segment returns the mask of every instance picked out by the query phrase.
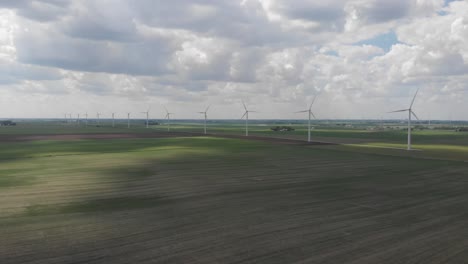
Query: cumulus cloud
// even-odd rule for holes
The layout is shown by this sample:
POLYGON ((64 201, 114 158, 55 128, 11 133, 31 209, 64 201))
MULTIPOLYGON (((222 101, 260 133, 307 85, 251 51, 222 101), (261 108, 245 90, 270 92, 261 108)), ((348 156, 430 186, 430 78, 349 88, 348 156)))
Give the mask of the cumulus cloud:
MULTIPOLYGON (((109 108, 117 101, 121 107, 126 102, 131 107, 139 106, 140 101, 150 104, 172 104, 187 112, 197 109, 198 105, 218 102, 225 110, 217 110, 218 118, 229 117, 242 98, 267 110, 261 118, 292 118, 281 111, 299 104, 304 105, 316 94, 320 93, 323 115, 329 117, 363 117, 363 113, 383 113, 382 105, 391 105, 409 98, 417 87, 422 87, 421 100, 431 101, 431 111, 445 109, 448 99, 457 102, 466 97, 468 72, 468 2, 454 1, 447 4, 442 0, 333 0, 325 2, 298 0, 195 0, 156 1, 150 0, 131 1, 127 0, 6 0, 0 2, 0 94, 2 98, 25 97, 32 108, 61 97, 64 102, 77 98, 82 100, 82 108, 98 108, 103 106, 86 102, 87 98, 102 98, 109 108), (378 38, 394 31, 398 42, 388 43, 378 38)), ((459 112, 467 107, 453 102, 445 112, 459 112)), ((55 111, 44 106, 44 113, 55 111)), ((444 111, 438 111, 443 119, 444 111)))

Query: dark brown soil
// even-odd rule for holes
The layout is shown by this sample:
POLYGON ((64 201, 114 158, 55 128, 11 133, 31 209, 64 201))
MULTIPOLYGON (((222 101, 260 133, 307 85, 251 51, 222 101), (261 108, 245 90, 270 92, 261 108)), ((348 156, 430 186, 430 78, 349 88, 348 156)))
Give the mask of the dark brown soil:
POLYGON ((241 139, 254 140, 275 143, 283 144, 306 145, 336 145, 336 143, 316 141, 311 142, 307 142, 303 140, 279 138, 256 136, 248 136, 217 134, 211 134, 205 135, 200 133, 178 132, 158 132, 156 133, 128 133, 124 134, 119 133, 99 134, 62 134, 56 135, 52 134, 38 135, 0 135, 0 142, 23 142, 41 140, 72 140, 95 139, 127 139, 150 138, 159 138, 182 137, 194 137, 205 136, 226 138, 241 139))

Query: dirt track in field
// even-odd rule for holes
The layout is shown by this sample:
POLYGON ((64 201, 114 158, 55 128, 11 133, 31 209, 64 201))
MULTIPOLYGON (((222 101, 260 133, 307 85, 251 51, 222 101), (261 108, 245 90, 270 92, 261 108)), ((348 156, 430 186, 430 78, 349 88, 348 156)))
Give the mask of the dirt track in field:
POLYGON ((0 142, 22 142, 42 140, 72 140, 95 139, 127 139, 150 138, 163 138, 186 137, 196 137, 205 136, 225 138, 255 140, 273 143, 284 144, 307 145, 336 145, 336 143, 316 141, 309 143, 303 140, 279 138, 270 137, 254 136, 226 135, 228 134, 209 134, 205 135, 200 133, 180 132, 158 132, 154 133, 127 133, 85 134, 60 134, 56 135, 52 134, 46 135, 0 135, 0 142))

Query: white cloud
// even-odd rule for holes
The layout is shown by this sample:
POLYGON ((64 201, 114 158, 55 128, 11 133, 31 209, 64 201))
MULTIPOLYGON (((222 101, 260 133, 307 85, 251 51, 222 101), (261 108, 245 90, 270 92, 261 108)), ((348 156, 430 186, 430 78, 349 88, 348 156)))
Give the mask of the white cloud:
MULTIPOLYGON (((138 102, 173 105, 179 117, 194 117, 192 112, 209 103, 219 104, 218 118, 238 116, 234 113, 241 98, 266 110, 259 118, 293 118, 283 110, 308 104, 314 94, 321 93, 319 103, 323 117, 377 117, 387 110, 381 107, 405 102, 417 87, 422 87, 421 101, 427 100, 431 102, 422 112, 437 111, 442 119, 450 112, 461 113, 460 109, 468 110, 461 102, 466 97, 468 73, 468 3, 464 1, 453 2, 444 7, 444 0, 332 0, 325 4, 317 1, 254 0, 232 1, 196 0, 155 1, 105 0, 81 1, 41 0, 23 1, 1 1, 0 6, 0 85, 1 105, 8 98, 24 98, 24 109, 35 107, 43 110, 34 114, 51 115, 59 108, 66 112, 67 103, 56 103, 57 101, 72 102, 74 107, 96 112, 100 108, 122 107, 128 103, 128 111, 140 111, 138 102), (382 35, 390 31, 395 32, 400 43, 394 43, 388 52, 376 46, 351 44, 382 35)), ((14 107, 11 115, 26 116, 33 112, 14 107)), ((462 113, 457 118, 466 118, 462 113)))

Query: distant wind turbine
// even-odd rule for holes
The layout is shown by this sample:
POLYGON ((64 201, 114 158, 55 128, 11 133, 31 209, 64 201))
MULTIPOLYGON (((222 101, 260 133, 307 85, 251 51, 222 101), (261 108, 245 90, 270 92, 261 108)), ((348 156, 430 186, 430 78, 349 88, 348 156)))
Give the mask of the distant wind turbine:
POLYGON ((78 112, 77 117, 77 123, 79 127, 80 125, 80 115, 78 112))
POLYGON ((97 122, 99 126, 100 124, 100 115, 101 115, 98 111, 97 116, 97 122))
POLYGON ((149 128, 149 116, 150 108, 149 106, 146 112, 141 112, 144 114, 146 114, 146 128, 149 128))
POLYGON ((244 114, 241 118, 242 120, 245 116, 245 136, 246 136, 250 135, 248 133, 248 125, 249 117, 249 113, 254 112, 258 112, 256 111, 252 111, 248 110, 248 109, 245 104, 243 100, 242 99, 242 103, 245 110, 244 114))
POLYGON ((88 126, 88 114, 86 111, 85 116, 85 125, 88 126))
POLYGON ((168 132, 170 132, 170 116, 174 114, 175 113, 172 113, 168 112, 167 108, 165 107, 164 106, 166 113, 165 119, 167 119, 168 132))
POLYGON ((207 113, 210 107, 210 105, 204 110, 206 111, 201 112, 197 112, 204 115, 204 134, 207 134, 207 113))
POLYGON ((115 127, 115 113, 112 113, 112 127, 115 127))
POLYGON ((312 141, 311 140, 311 118, 313 117, 315 120, 316 118, 314 114, 311 110, 316 98, 316 96, 315 95, 311 103, 309 108, 306 110, 295 112, 296 113, 308 113, 308 142, 312 141))
POLYGON ((127 123, 129 129, 130 127, 130 114, 132 113, 127 113, 127 123))
POLYGON ((389 113, 402 112, 408 112, 408 137, 407 150, 411 150, 411 119, 413 115, 418 121, 419 119, 415 113, 414 112, 412 108, 417 95, 419 90, 419 87, 415 94, 409 108, 407 109, 398 110, 389 112, 389 113))

